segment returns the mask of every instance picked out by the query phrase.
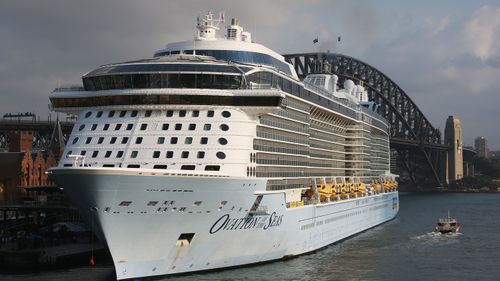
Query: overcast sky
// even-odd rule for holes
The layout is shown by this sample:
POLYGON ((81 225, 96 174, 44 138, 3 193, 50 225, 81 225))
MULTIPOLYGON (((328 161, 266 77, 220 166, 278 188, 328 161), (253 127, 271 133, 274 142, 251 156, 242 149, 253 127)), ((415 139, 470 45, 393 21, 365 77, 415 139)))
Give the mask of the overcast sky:
POLYGON ((456 115, 461 119, 465 145, 472 145, 475 137, 485 135, 492 150, 500 150, 500 1, 405 1, 390 0, 354 1, 262 1, 258 0, 246 1, 127 1, 119 0, 51 1, 16 1, 0 1, 0 113, 31 111, 45 118, 48 114, 48 95, 55 87, 81 83, 81 75, 100 65, 109 63, 149 57, 168 42, 185 40, 194 37, 196 16, 209 10, 225 12, 226 19, 237 17, 244 28, 251 32, 254 40, 282 54, 329 50, 355 57, 375 67, 387 75, 409 94, 433 125, 444 130, 446 117, 456 115), (317 36, 320 44, 314 46, 311 41, 317 36), (340 43, 335 42, 339 35, 342 39, 340 43))

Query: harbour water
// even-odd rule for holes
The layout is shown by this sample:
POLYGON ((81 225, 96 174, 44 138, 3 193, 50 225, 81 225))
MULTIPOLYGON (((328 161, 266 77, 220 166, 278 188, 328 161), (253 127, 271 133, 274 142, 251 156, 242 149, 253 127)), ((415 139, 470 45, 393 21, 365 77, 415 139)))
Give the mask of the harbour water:
MULTIPOLYGON (((500 280, 500 194, 460 194, 449 193, 435 194, 401 194, 400 199, 400 211, 396 219, 351 238, 327 247, 313 253, 282 261, 228 270, 159 278, 157 280, 193 281, 198 280, 500 280), (458 218, 462 226, 461 233, 453 235, 437 235, 432 233, 438 218, 446 217, 449 209, 452 216, 458 218)), ((114 270, 111 264, 100 264, 97 259, 95 267, 78 267, 64 270, 32 272, 0 272, 0 280, 56 280, 115 280, 114 270)))

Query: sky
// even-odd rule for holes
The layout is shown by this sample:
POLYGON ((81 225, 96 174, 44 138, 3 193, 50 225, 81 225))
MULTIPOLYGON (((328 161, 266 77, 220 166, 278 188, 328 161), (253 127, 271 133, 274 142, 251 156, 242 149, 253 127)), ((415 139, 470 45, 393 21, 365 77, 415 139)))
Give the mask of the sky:
POLYGON ((500 150, 500 1, 427 1, 368 0, 342 1, 329 1, 255 0, 249 1, 227 0, 216 1, 102 0, 71 1, 67 0, 21 0, 11 1, 1 0, 0 5, 0 113, 33 112, 42 118, 56 114, 48 110, 49 94, 55 87, 81 84, 81 76, 103 64, 150 57, 167 43, 190 39, 194 37, 196 16, 210 10, 214 12, 224 11, 226 19, 238 18, 244 29, 251 32, 253 40, 283 54, 325 51, 340 53, 357 58, 373 66, 388 76, 406 92, 434 126, 444 131, 446 118, 453 114, 461 119, 465 145, 473 145, 474 137, 486 136, 490 150, 500 150), (320 43, 314 46, 311 41, 317 37, 320 43), (336 40, 339 35, 342 39, 340 43, 336 40))

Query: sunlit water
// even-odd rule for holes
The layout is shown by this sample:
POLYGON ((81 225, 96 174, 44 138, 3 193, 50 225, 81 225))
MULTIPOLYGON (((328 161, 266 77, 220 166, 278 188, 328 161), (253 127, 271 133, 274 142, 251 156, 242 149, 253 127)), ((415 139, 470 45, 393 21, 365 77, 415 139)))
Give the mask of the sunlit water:
MULTIPOLYGON (((500 280, 500 194, 402 194, 400 200, 400 211, 396 219, 346 240, 325 248, 314 253, 283 261, 279 261, 266 264, 200 274, 194 274, 160 278, 156 280, 180 280, 184 281, 203 280, 500 280), (448 209, 453 217, 457 217, 462 227, 461 233, 443 235, 432 232, 438 218, 446 217, 448 209)), ((19 273, 0 274, 0 280, 115 280, 114 271, 111 265, 100 265, 98 260, 96 267, 79 267, 66 270, 19 273)))

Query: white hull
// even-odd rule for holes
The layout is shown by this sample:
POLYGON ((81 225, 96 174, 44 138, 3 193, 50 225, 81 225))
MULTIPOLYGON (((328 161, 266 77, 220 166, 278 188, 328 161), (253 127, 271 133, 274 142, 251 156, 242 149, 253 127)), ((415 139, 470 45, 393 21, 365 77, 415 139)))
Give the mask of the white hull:
POLYGON ((398 211, 398 193, 394 192, 294 208, 286 208, 285 193, 264 193, 260 206, 267 209, 267 213, 248 215, 258 193, 265 190, 267 180, 256 178, 229 178, 176 176, 134 171, 119 172, 108 169, 81 168, 53 170, 59 184, 64 187, 67 193, 84 213, 93 214, 92 220, 101 237, 108 245, 113 258, 118 279, 171 274, 228 267, 268 261, 301 254, 315 250, 360 232, 394 218, 398 211), (185 239, 178 240, 182 234, 193 235, 190 242, 185 239), (118 206, 122 201, 130 201, 130 206, 118 206), (159 201, 155 206, 147 206, 149 202, 159 201))

